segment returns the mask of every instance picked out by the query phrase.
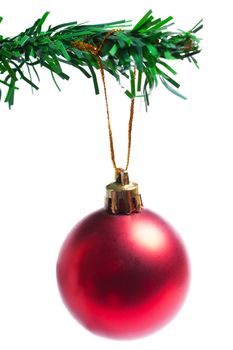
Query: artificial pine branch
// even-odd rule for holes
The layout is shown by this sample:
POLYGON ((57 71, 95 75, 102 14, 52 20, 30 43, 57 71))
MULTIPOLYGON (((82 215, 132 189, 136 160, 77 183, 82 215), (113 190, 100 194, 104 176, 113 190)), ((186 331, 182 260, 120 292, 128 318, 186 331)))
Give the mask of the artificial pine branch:
POLYGON ((195 35, 203 26, 201 21, 189 31, 179 31, 174 32, 170 30, 171 22, 173 18, 169 17, 164 20, 154 18, 150 9, 132 29, 131 21, 122 20, 103 24, 89 25, 85 23, 78 24, 76 21, 62 24, 52 27, 51 24, 45 32, 42 28, 50 12, 47 12, 30 27, 15 37, 9 38, 4 38, 0 34, 0 85, 8 87, 5 99, 10 109, 14 102, 15 91, 19 88, 16 84, 19 80, 23 80, 34 89, 39 90, 35 77, 39 82, 38 66, 44 67, 49 70, 56 85, 59 89, 55 76, 68 80, 69 76, 63 71, 62 63, 69 64, 80 70, 85 76, 93 79, 95 94, 99 94, 99 89, 95 69, 99 70, 98 57, 89 52, 81 50, 74 46, 71 42, 82 41, 96 47, 100 46, 106 34, 113 29, 121 29, 108 36, 103 45, 100 54, 103 68, 115 77, 119 83, 121 74, 130 80, 131 89, 124 92, 131 98, 144 97, 146 108, 149 104, 149 96, 152 90, 158 83, 158 77, 166 88, 180 97, 186 98, 177 91, 179 85, 169 74, 176 75, 175 71, 166 61, 171 60, 182 60, 186 58, 198 67, 198 63, 194 56, 201 51, 199 45, 200 39, 195 35), (132 71, 134 64, 138 72, 136 82, 132 71))

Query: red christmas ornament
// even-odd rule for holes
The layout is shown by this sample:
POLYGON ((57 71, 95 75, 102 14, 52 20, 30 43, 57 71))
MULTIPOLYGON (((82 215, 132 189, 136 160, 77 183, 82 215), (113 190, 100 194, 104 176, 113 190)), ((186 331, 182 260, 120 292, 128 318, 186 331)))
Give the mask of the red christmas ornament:
POLYGON ((75 226, 65 241, 60 252, 57 265, 57 276, 59 288, 64 302, 74 317, 92 332, 108 337, 119 338, 133 338, 146 335, 158 329, 172 319, 182 304, 187 293, 189 278, 189 265, 185 249, 180 239, 171 226, 159 216, 151 211, 141 208, 141 198, 137 191, 137 184, 129 183, 126 172, 120 172, 116 182, 107 186, 107 192, 106 209, 99 210, 88 216, 75 226))
MULTIPOLYGON (((105 208, 98 211, 88 216, 75 226, 64 243, 59 256, 57 266, 57 276, 59 288, 64 302, 74 317, 90 330, 100 335, 115 338, 134 338, 143 336, 163 326, 174 316, 184 301, 188 286, 189 276, 189 270, 188 261, 184 246, 170 225, 155 213, 142 208, 142 203, 137 184, 129 182, 127 170, 129 165, 131 145, 131 138, 134 110, 134 98, 131 99, 130 116, 128 126, 128 145, 127 160, 125 170, 116 167, 112 132, 104 71, 98 48, 88 44, 78 41, 78 46, 97 56, 104 88, 107 116, 111 157, 116 174, 116 181, 108 185, 105 208)), ((102 43, 114 32, 114 30, 106 34, 102 43)), ((136 76, 136 65, 130 77, 136 76)))

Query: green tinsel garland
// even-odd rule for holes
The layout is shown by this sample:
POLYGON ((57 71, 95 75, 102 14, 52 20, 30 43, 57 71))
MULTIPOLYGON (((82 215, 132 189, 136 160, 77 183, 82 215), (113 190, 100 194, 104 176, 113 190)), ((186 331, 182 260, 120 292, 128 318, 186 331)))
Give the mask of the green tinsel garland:
POLYGON ((202 20, 189 31, 179 30, 175 32, 170 31, 171 22, 173 18, 169 17, 164 20, 154 18, 150 9, 133 28, 128 29, 131 25, 131 21, 122 20, 114 22, 94 25, 80 24, 73 22, 61 24, 53 27, 50 25, 46 31, 41 28, 50 12, 47 12, 30 27, 18 35, 11 38, 0 36, 0 72, 1 76, 0 85, 6 85, 8 89, 5 99, 10 109, 14 102, 14 94, 17 89, 16 83, 20 78, 30 85, 34 89, 39 89, 34 81, 33 73, 39 82, 37 66, 45 67, 49 70, 56 85, 60 90, 55 78, 55 74, 61 78, 68 80, 69 76, 65 74, 61 66, 62 62, 78 68, 86 77, 93 79, 95 93, 99 94, 99 89, 95 69, 99 69, 97 57, 89 52, 80 50, 72 46, 72 41, 81 40, 97 47, 101 44, 107 32, 115 28, 121 29, 108 37, 103 46, 100 55, 104 69, 114 76, 120 83, 120 75, 130 79, 130 89, 124 92, 131 98, 144 97, 146 108, 149 104, 149 94, 158 83, 158 77, 166 88, 180 97, 186 98, 177 91, 179 85, 169 74, 176 75, 176 71, 171 66, 167 64, 167 60, 182 60, 186 58, 198 67, 198 64, 194 56, 201 51, 199 45, 200 40, 195 34, 203 27, 202 20), (138 72, 136 80, 132 71, 135 64, 138 72))

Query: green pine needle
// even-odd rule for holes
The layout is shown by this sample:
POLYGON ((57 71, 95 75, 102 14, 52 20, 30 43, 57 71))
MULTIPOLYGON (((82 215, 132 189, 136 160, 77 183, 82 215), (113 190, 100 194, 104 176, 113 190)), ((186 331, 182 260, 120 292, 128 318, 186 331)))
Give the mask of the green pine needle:
MULTIPOLYGON (((185 97, 178 92, 179 84, 160 68, 164 68, 175 76, 176 72, 166 61, 171 60, 182 60, 186 58, 199 69, 198 61, 193 56, 198 54, 201 50, 199 46, 200 40, 195 34, 203 28, 202 19, 189 31, 171 31, 172 20, 171 16, 163 20, 154 18, 150 9, 133 27, 131 21, 122 20, 108 23, 90 25, 86 23, 79 24, 75 21, 57 25, 53 27, 50 25, 47 30, 42 29, 49 13, 48 11, 30 27, 13 38, 0 36, 0 86, 8 88, 5 99, 10 109, 14 102, 14 93, 19 88, 14 85, 20 80, 24 81, 34 89, 40 89, 33 80, 36 76, 39 83, 39 76, 37 66, 44 67, 48 69, 57 88, 60 89, 55 76, 68 80, 69 76, 65 74, 63 64, 67 64, 79 69, 87 78, 92 78, 95 93, 99 95, 99 85, 96 73, 99 68, 97 57, 90 53, 73 47, 72 42, 77 40, 86 42, 97 47, 101 45, 106 34, 113 29, 122 29, 110 35, 104 43, 100 55, 104 70, 113 75, 120 84, 120 75, 129 79, 129 88, 124 92, 129 98, 144 97, 146 111, 149 104, 149 96, 154 87, 158 85, 158 77, 167 89, 183 99, 185 97), (134 77, 133 68, 135 64, 137 71, 136 78, 134 77)), ((0 22, 4 19, 0 16, 0 22)), ((0 97, 2 92, 0 88, 0 97)))

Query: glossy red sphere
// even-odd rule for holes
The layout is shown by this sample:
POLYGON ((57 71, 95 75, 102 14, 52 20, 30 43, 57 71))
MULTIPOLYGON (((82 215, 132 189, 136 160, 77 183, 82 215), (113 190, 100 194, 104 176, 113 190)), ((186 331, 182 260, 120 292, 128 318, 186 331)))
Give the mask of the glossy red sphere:
POLYGON ((188 288, 189 274, 189 265, 184 246, 172 227, 159 216, 149 210, 143 209, 141 213, 136 213, 129 215, 112 215, 101 209, 88 216, 75 226, 65 241, 60 252, 57 265, 57 276, 59 288, 64 302, 75 318, 91 331, 100 335, 113 338, 134 338, 144 336, 161 327, 173 317, 183 303, 188 288))

